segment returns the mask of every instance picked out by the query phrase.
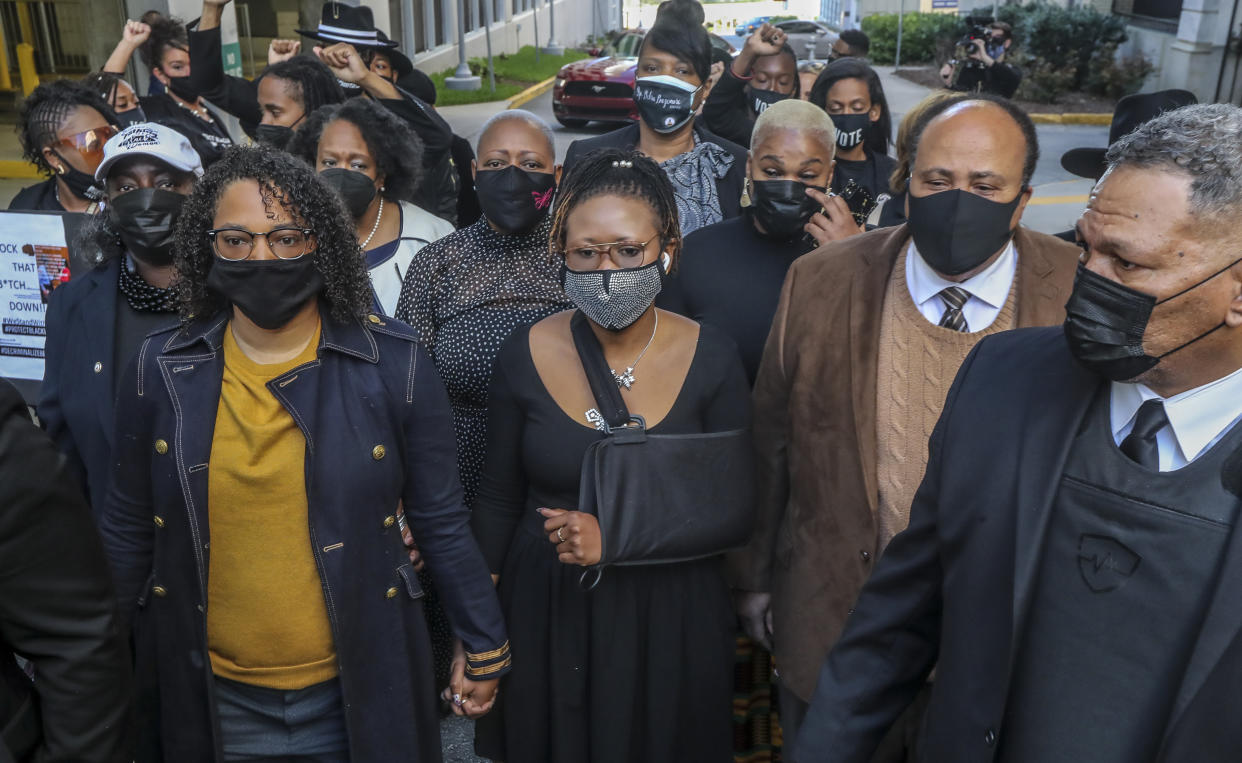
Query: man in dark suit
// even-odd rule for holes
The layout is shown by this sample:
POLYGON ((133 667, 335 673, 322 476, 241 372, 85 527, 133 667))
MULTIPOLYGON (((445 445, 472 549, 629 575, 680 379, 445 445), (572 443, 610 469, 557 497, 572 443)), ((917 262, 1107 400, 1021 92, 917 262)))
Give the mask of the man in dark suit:
POLYGON ((914 499, 908 529, 894 539, 865 588, 837 645, 825 662, 797 746, 796 761, 866 761, 934 667, 937 673, 920 746, 927 761, 1019 763, 1053 761, 1204 763, 1239 760, 1242 729, 1233 716, 1242 688, 1242 538, 1235 529, 1242 477, 1242 247, 1242 109, 1228 104, 1186 106, 1161 115, 1116 143, 1077 229, 1087 256, 1077 275, 1063 327, 1013 332, 982 341, 961 368, 930 441, 926 475, 914 499))
MULTIPOLYGON (((923 472, 927 441, 957 368, 982 336, 1018 327, 1061 323, 1078 253, 1074 246, 1019 226, 1038 152, 1034 129, 1024 112, 993 96, 966 96, 931 107, 916 130, 908 223, 832 243, 795 261, 788 274, 757 377, 754 398, 755 439, 759 455, 759 516, 753 542, 731 560, 741 615, 751 637, 772 643, 780 673, 781 720, 791 745, 824 657, 835 641, 874 562, 894 534, 905 527, 908 506, 923 472)), ((906 759, 918 720, 917 708, 891 743, 891 760, 906 759)))
POLYGON ((28 760, 114 763, 130 759, 124 745, 131 686, 129 647, 118 626, 115 599, 102 545, 78 485, 51 441, 31 421, 25 404, 14 386, 0 378, 0 761, 28 760), (14 658, 14 652, 28 661, 23 667, 14 658))

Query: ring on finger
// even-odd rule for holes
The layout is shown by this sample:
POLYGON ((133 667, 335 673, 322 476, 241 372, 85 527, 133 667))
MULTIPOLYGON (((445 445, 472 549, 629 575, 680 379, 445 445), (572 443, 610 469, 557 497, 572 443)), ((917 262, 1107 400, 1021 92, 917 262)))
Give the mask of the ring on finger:
POLYGON ((556 535, 559 541, 563 543, 567 541, 563 535, 563 531, 564 527, 563 526, 557 529, 556 535))

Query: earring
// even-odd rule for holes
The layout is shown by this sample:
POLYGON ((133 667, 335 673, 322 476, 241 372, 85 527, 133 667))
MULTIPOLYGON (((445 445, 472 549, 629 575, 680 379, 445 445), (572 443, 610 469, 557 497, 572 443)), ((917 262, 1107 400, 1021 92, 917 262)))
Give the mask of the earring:
POLYGON ((59 165, 55 168, 56 170, 56 174, 63 175, 67 172, 64 165, 59 165))
POLYGON ((666 251, 662 255, 662 263, 665 274, 667 274, 670 272, 671 264, 671 259, 670 255, 666 251))
POLYGON ((740 206, 744 208, 751 206, 751 179, 747 176, 744 180, 744 184, 740 200, 740 206))

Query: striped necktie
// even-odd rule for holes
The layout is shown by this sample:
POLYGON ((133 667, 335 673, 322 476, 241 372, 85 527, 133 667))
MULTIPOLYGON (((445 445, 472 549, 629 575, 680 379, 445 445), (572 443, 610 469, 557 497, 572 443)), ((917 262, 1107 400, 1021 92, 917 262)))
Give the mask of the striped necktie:
POLYGON ((945 310, 939 322, 939 326, 962 332, 968 332, 969 330, 966 319, 962 312, 962 308, 970 298, 970 293, 957 286, 944 289, 938 295, 945 306, 945 310))

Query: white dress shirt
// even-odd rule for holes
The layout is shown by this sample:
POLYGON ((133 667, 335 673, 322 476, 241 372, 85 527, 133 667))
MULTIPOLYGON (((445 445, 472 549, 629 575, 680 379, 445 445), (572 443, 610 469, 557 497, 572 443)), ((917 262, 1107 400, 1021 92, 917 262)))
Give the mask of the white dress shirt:
POLYGON ((1188 464, 1219 441, 1242 417, 1242 368, 1225 377, 1166 399, 1141 384, 1112 382, 1110 399, 1110 421, 1115 442, 1120 444, 1132 429, 1138 408, 1149 399, 1162 399, 1169 424, 1157 433, 1156 440, 1159 453, 1159 468, 1161 472, 1176 470, 1188 464))
POLYGON ((906 260, 906 281, 911 298, 927 321, 938 325, 946 309, 945 303, 938 296, 943 289, 956 286, 971 294, 962 309, 970 333, 984 330, 994 322, 1008 298, 1016 273, 1018 255, 1011 239, 1001 256, 983 271, 960 283, 947 280, 932 269, 919 253, 913 241, 909 244, 906 260))

